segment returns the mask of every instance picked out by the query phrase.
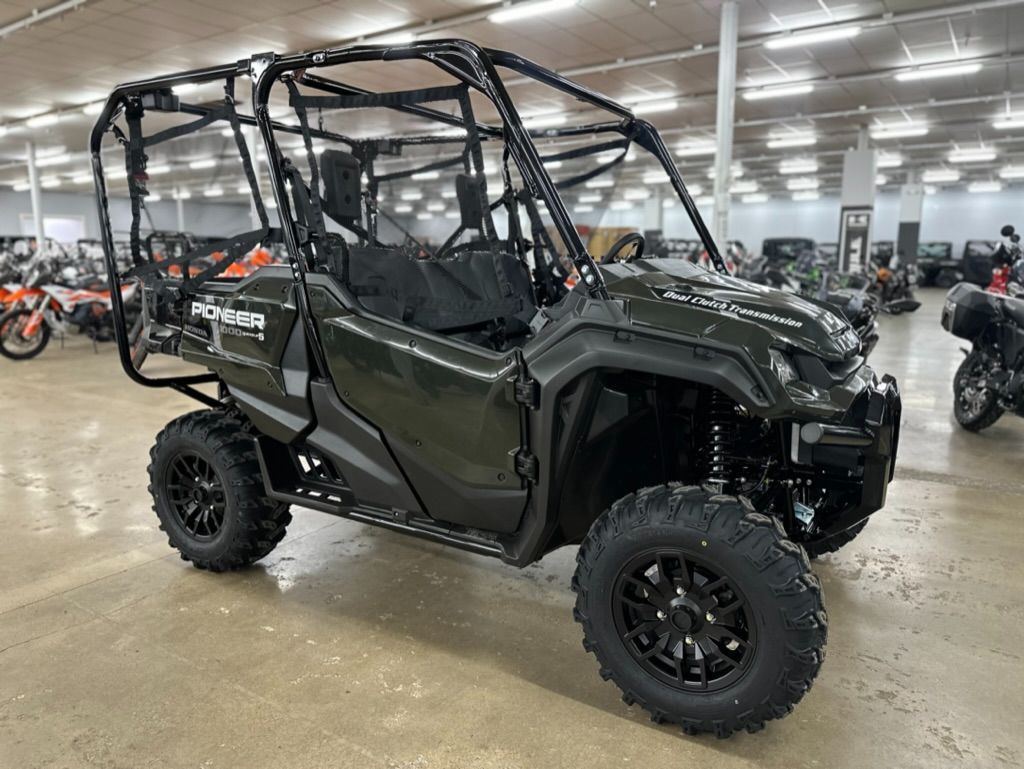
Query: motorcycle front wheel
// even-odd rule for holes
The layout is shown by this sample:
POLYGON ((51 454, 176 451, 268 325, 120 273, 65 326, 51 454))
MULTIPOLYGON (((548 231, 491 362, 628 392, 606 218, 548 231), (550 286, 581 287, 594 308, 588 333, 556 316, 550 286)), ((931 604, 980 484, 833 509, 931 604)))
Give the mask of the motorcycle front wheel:
POLYGON ((0 353, 5 357, 15 360, 23 360, 35 357, 45 348, 50 338, 50 329, 45 321, 40 322, 33 332, 26 336, 25 332, 34 311, 22 308, 10 311, 0 316, 0 353))
POLYGON ((996 392, 989 388, 980 387, 979 382, 988 372, 984 356, 977 351, 972 351, 963 361, 955 374, 954 383, 954 415, 958 423, 967 430, 977 432, 994 424, 1003 413, 1003 409, 999 406, 996 392))

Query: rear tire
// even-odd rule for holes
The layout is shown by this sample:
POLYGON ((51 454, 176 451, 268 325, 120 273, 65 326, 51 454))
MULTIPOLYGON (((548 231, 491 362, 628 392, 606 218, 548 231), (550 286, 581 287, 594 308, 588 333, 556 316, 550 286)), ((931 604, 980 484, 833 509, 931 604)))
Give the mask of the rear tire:
POLYGON ((0 354, 10 359, 17 360, 24 360, 32 358, 40 354, 46 347, 51 335, 50 327, 44 320, 40 324, 33 339, 26 344, 20 336, 20 328, 33 311, 23 308, 9 311, 0 316, 0 354))
POLYGON ((829 537, 818 540, 812 540, 801 543, 807 553, 809 558, 813 560, 824 555, 836 552, 840 549, 854 540, 867 526, 868 518, 850 528, 829 537))
POLYGON ((687 734, 712 733, 725 738, 740 729, 759 731, 767 720, 786 716, 809 689, 822 663, 828 627, 819 584, 802 549, 788 539, 776 519, 756 513, 747 502, 694 487, 658 486, 623 497, 594 522, 578 553, 573 588, 577 594, 574 616, 584 629, 584 647, 598 658, 601 677, 612 680, 622 691, 626 704, 638 704, 650 713, 652 721, 677 723, 687 734))
POLYGON ((989 388, 973 394, 969 392, 971 383, 985 372, 984 356, 975 350, 968 354, 957 370, 953 381, 954 399, 954 415, 957 421, 964 429, 974 432, 987 428, 996 422, 1003 413, 1003 409, 999 406, 996 393, 989 388))
POLYGON ((184 415, 170 422, 158 435, 150 454, 150 491, 161 528, 168 536, 170 545, 179 551, 182 559, 193 563, 197 568, 218 571, 237 569, 251 564, 270 553, 283 538, 291 518, 288 506, 266 497, 261 470, 256 455, 253 435, 242 420, 218 410, 203 410, 184 415))

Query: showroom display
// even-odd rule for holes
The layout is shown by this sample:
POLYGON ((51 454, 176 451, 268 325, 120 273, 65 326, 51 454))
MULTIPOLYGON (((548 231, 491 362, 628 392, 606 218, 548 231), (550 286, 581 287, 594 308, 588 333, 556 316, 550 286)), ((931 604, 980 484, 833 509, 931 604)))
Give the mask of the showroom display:
MULTIPOLYGON (((954 376, 954 415, 961 426, 974 432, 992 426, 1006 410, 1024 416, 1024 299, 979 288, 967 282, 954 286, 947 296, 941 319, 942 326, 953 335, 971 341, 972 347, 954 376)), ((1018 243, 1012 239, 1009 245, 999 244, 993 253, 993 260, 1003 265, 1009 274, 1017 278, 1008 284, 1017 286, 1024 263, 1018 243)), ((1006 225, 1001 232, 1005 238, 1015 238, 1014 227, 1006 225)))
POLYGON ((879 378, 863 361, 858 336, 842 317, 818 303, 730 276, 659 134, 628 108, 511 53, 483 49, 462 40, 442 40, 394 47, 360 46, 250 60, 118 86, 105 104, 92 135, 93 166, 111 282, 134 279, 144 286, 146 349, 178 356, 208 372, 156 379, 134 366, 122 301, 113 293, 120 357, 126 373, 141 385, 174 388, 208 407, 176 419, 161 432, 151 453, 150 488, 161 526, 184 559, 214 572, 244 566, 268 554, 284 535, 293 503, 528 566, 558 546, 579 543, 575 614, 602 673, 655 719, 722 736, 786 715, 809 688, 822 663, 827 627, 821 588, 806 558, 847 542, 882 505, 895 470, 901 399, 892 377, 879 378), (260 226, 160 262, 147 259, 139 241, 140 211, 145 207, 147 148, 218 122, 230 128, 260 226), (676 259, 615 261, 616 250, 644 243, 638 233, 613 248, 599 267, 588 253, 558 192, 621 163, 631 147, 659 163, 709 254, 713 271, 676 259), (440 246, 417 237, 390 213, 381 184, 449 171, 459 217, 440 246), (289 260, 239 279, 214 278, 271 234, 241 125, 259 127, 289 260), (611 116, 585 126, 531 128, 519 117, 501 75, 526 77, 611 116), (110 133, 123 144, 133 213, 130 270, 117 270, 101 152, 110 133), (408 91, 368 92, 333 77, 354 63, 386 70, 404 63, 435 68, 442 85, 408 91), (420 131, 371 139, 346 122, 376 108, 414 116, 420 131), (544 163, 613 154, 584 176, 553 181, 544 163), (225 98, 202 104, 184 103, 172 86, 221 81, 225 98), (501 148, 499 189, 491 191, 482 148, 501 148), (236 82, 252 79, 253 116, 237 111, 236 82), (283 91, 295 120, 272 119, 269 101, 283 91), (580 279, 568 291, 558 240, 580 279), (598 142, 549 151, 548 143, 581 137, 598 142), (193 274, 187 266, 217 251, 222 260, 193 274), (496 123, 476 119, 482 100, 497 110, 496 123), (384 158, 419 161, 396 171, 384 158), (403 234, 399 243, 385 237, 383 223, 403 234), (507 215, 505 236, 494 226, 497 212, 507 215))

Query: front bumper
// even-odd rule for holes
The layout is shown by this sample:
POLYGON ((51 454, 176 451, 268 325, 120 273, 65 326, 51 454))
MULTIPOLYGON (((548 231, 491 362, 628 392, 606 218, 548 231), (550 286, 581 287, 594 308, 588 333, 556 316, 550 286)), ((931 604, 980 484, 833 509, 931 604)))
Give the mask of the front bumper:
POLYGON ((838 425, 813 422, 792 425, 791 459, 798 464, 845 470, 849 480, 856 480, 860 488, 859 499, 828 516, 820 532, 826 537, 850 528, 884 506, 888 484, 893 478, 900 433, 901 400, 896 380, 889 374, 880 380, 874 377, 838 425))

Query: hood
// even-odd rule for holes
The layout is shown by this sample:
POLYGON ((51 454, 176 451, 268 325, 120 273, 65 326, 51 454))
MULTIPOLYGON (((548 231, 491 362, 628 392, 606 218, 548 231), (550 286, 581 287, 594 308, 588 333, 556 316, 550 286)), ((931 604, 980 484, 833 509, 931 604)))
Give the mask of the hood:
POLYGON ((711 272, 686 260, 670 259, 643 259, 627 264, 602 265, 601 269, 611 296, 630 300, 633 321, 683 333, 711 338, 727 343, 748 346, 761 336, 765 345, 778 341, 829 360, 840 361, 856 355, 859 349, 859 339, 847 321, 822 303, 734 277, 711 272))

